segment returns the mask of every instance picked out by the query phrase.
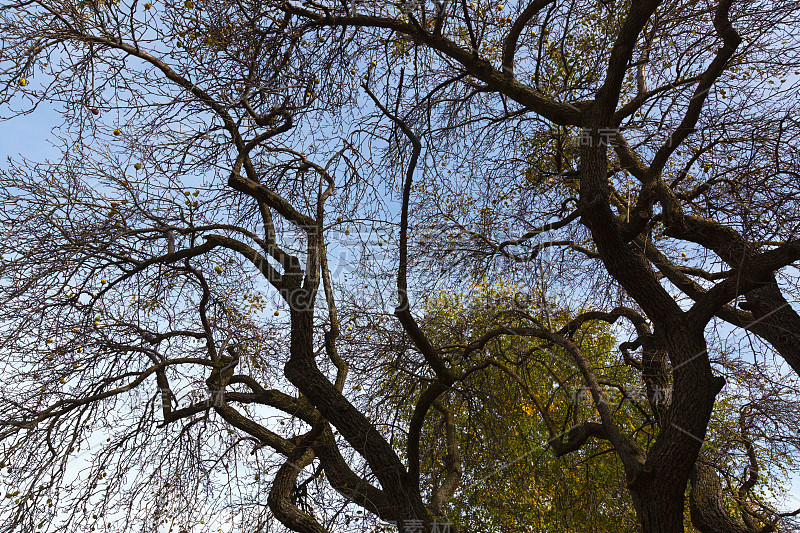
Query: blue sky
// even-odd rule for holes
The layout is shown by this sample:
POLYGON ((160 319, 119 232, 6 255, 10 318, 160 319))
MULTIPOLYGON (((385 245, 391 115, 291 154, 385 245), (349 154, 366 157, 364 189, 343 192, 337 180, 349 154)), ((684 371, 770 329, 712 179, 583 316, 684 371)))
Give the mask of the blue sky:
POLYGON ((6 168, 8 157, 15 157, 19 154, 34 160, 41 160, 48 157, 53 158, 57 157, 61 151, 55 149, 46 139, 51 139, 52 128, 58 124, 58 115, 54 110, 47 108, 41 108, 31 115, 19 117, 3 122, 0 126, 0 154, 2 158, 0 168, 6 168))
MULTIPOLYGON (((42 106, 30 115, 17 117, 3 122, 0 128, 0 168, 6 168, 8 157, 15 158, 21 156, 36 161, 41 161, 48 158, 55 159, 61 155, 61 150, 52 144, 53 140, 58 141, 54 134, 54 130, 61 122, 60 114, 52 107, 42 106)), ((792 480, 792 489, 787 495, 787 501, 783 510, 788 511, 800 507, 800 475, 796 474, 792 480)))

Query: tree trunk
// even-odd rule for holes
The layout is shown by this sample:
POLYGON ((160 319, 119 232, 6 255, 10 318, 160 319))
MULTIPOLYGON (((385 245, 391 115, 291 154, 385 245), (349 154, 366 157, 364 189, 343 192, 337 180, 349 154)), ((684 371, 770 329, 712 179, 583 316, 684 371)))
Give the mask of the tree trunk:
POLYGON ((640 478, 632 480, 630 488, 643 533, 683 533, 685 492, 704 439, 716 396, 724 384, 724 380, 712 374, 702 330, 680 321, 666 324, 667 330, 663 330, 663 341, 668 350, 673 373, 673 392, 657 438, 650 450, 640 478))
POLYGON ((772 524, 768 523, 762 527, 757 526, 751 518, 745 523, 736 520, 729 512, 725 501, 721 482, 713 466, 700 459, 696 464, 691 479, 692 487, 690 495, 690 511, 693 526, 702 533, 768 533, 776 530, 772 524))
POLYGON ((690 502, 690 510, 693 526, 703 533, 754 533, 750 529, 732 519, 725 507, 722 487, 719 479, 711 466, 698 460, 692 475, 692 486, 690 502))
POLYGON ((391 507, 385 515, 400 518, 399 525, 402 533, 404 520, 422 520, 427 524, 429 519, 419 491, 408 478, 408 473, 389 442, 387 442, 373 424, 341 394, 319 369, 314 358, 313 343, 313 312, 305 309, 292 309, 291 314, 292 325, 290 350, 292 355, 284 368, 284 374, 291 383, 297 387, 368 463, 372 472, 376 476, 391 507))
POLYGON ((655 483, 651 483, 648 489, 633 499, 636 507, 642 533, 681 533, 685 530, 683 524, 684 496, 683 491, 669 490, 655 483))

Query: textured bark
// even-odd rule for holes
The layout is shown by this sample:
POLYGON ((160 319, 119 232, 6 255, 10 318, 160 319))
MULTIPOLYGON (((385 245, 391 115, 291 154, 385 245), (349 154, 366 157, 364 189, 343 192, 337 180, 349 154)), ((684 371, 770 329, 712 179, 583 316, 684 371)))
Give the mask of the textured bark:
POLYGON ((643 347, 642 354, 642 378, 645 384, 647 397, 657 424, 662 427, 670 401, 670 370, 668 366, 668 355, 665 349, 657 344, 651 335, 642 340, 643 347))
POLYGON ((725 504, 721 482, 713 467, 701 460, 696 463, 692 478, 692 487, 690 495, 690 512, 693 526, 702 533, 766 533, 774 531, 774 527, 769 524, 761 528, 746 525, 735 520, 728 511, 725 504))
POLYGON ((684 498, 673 490, 668 490, 674 487, 665 487, 660 489, 655 485, 651 484, 648 489, 637 494, 633 498, 634 504, 637 508, 642 533, 675 533, 684 531, 683 518, 684 498))
POLYGON ((292 453, 290 457, 281 467, 277 473, 271 487, 267 502, 274 515, 282 524, 296 532, 305 533, 328 533, 326 529, 311 516, 297 507, 291 500, 299 472, 311 463, 314 457, 313 449, 308 448, 300 453, 292 453))
POLYGON ((629 489, 644 533, 682 533, 685 490, 703 439, 716 395, 722 384, 712 376, 701 325, 688 323, 679 307, 659 283, 642 252, 624 241, 617 221, 609 207, 606 180, 608 160, 603 146, 596 148, 583 147, 581 161, 581 195, 583 203, 583 222, 589 227, 603 262, 607 269, 653 320, 656 337, 662 340, 673 368, 673 400, 663 418, 663 424, 642 468, 629 477, 629 489))
POLYGON ((672 399, 655 442, 648 454, 641 479, 631 484, 630 488, 644 533, 683 533, 683 513, 685 502, 685 490, 703 441, 716 396, 724 384, 724 380, 713 376, 706 352, 705 340, 699 328, 684 324, 679 327, 667 330, 664 335, 664 342, 673 365, 673 390, 672 399))

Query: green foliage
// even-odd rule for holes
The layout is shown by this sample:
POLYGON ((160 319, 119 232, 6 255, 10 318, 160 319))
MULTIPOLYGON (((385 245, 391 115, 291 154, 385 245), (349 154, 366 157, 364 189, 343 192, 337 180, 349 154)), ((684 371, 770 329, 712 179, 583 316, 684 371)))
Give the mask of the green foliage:
MULTIPOLYGON (((502 335, 457 364, 465 369, 491 362, 484 368, 473 373, 453 394, 442 396, 442 402, 454 413, 463 469, 462 485, 446 509, 448 519, 478 531, 637 531, 637 521, 626 489, 623 469, 608 442, 591 440, 578 451, 557 458, 546 442, 580 421, 595 419, 597 412, 590 402, 575 404, 576 391, 582 391, 582 381, 566 352, 525 336, 502 335)), ((441 294, 426 300, 424 330, 438 346, 464 346, 497 327, 515 328, 542 321, 557 329, 571 318, 568 310, 557 308, 546 309, 529 304, 531 296, 504 282, 492 287, 482 282, 469 294, 441 294)), ((635 378, 628 368, 616 365, 610 356, 616 341, 607 323, 586 324, 575 338, 591 366, 609 382, 631 384, 635 378)), ((444 462, 445 446, 442 416, 432 410, 420 441, 428 445, 422 454, 423 472, 437 472, 436 464, 444 462)), ((633 431, 641 426, 643 416, 627 401, 614 404, 615 414, 622 428, 633 431)), ((441 482, 440 477, 434 476, 422 480, 430 491, 441 482)))

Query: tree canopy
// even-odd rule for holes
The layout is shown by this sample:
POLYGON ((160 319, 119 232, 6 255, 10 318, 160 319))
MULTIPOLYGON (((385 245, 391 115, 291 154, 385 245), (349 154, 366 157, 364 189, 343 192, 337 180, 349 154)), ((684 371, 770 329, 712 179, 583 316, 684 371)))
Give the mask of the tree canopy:
POLYGON ((291 531, 316 533, 394 528, 403 531, 554 530, 731 533, 793 531, 798 525, 784 482, 796 472, 800 343, 798 296, 800 165, 798 112, 800 3, 751 0, 533 0, 529 2, 318 0, 5 0, 0 7, 0 115, 17 124, 50 108, 62 119, 51 139, 61 156, 44 160, 12 156, 0 173, 0 362, 0 459, 5 499, 0 518, 7 531, 291 531))

